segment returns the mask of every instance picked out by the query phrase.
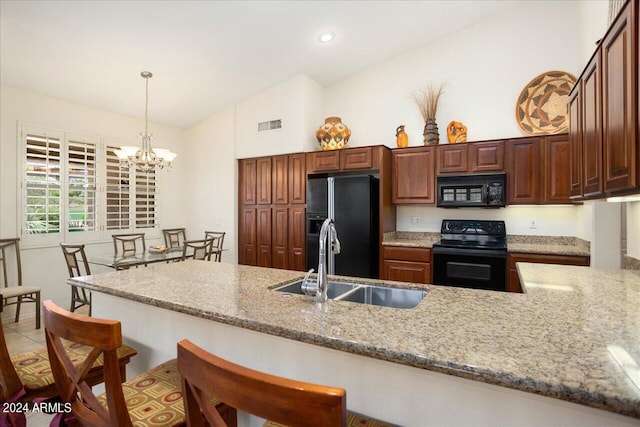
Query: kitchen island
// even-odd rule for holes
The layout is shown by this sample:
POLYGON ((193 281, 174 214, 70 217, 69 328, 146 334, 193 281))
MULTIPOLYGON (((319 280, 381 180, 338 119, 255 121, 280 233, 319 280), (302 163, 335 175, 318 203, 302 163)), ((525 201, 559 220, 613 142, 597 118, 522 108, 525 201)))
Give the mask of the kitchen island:
MULTIPOLYGON (((414 309, 398 309, 331 300, 326 307, 318 307, 310 297, 278 293, 271 288, 303 277, 299 272, 225 264, 190 261, 70 279, 70 283, 93 290, 94 316, 122 320, 125 340, 141 352, 132 362, 133 373, 175 356, 176 342, 184 337, 232 361, 279 375, 346 388, 349 409, 404 426, 445 425, 460 426, 505 425, 524 426, 569 425, 591 426, 640 425, 640 390, 614 358, 611 348, 626 350, 632 360, 640 360, 640 273, 627 270, 601 270, 584 267, 518 264, 525 293, 517 294, 427 285, 428 296, 414 309)), ((410 287, 403 283, 389 282, 391 286, 410 287)), ((377 282, 357 278, 362 283, 377 282)))

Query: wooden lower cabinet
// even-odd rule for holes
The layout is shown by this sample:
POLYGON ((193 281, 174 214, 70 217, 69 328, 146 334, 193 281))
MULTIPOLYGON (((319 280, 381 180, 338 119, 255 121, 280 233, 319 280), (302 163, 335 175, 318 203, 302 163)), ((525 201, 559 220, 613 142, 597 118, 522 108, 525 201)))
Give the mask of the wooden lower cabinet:
POLYGON ((271 207, 267 207, 265 208, 259 208, 256 210, 257 222, 257 265, 263 267, 271 267, 272 257, 271 251, 272 246, 271 207))
POLYGON ((272 208, 272 240, 271 263, 270 267, 275 268, 286 269, 288 264, 288 210, 285 206, 284 208, 272 208))
POLYGON ((542 254, 520 253, 508 253, 508 264, 509 272, 507 290, 510 292, 522 292, 521 285, 516 267, 516 263, 520 262, 567 265, 588 266, 590 265, 590 256, 566 255, 542 254))
POLYGON ((257 265, 257 255, 256 232, 257 228, 256 221, 256 208, 246 208, 242 210, 240 228, 240 246, 239 263, 247 265, 257 265))
POLYGON ((384 272, 383 279, 390 280, 414 283, 421 283, 426 284, 431 283, 431 249, 424 248, 386 246, 383 249, 383 260, 384 272))
POLYGON ((306 267, 306 254, 305 250, 306 246, 306 210, 304 206, 299 207, 293 207, 289 208, 288 217, 288 237, 289 241, 288 248, 288 262, 287 269, 301 271, 305 271, 306 267))

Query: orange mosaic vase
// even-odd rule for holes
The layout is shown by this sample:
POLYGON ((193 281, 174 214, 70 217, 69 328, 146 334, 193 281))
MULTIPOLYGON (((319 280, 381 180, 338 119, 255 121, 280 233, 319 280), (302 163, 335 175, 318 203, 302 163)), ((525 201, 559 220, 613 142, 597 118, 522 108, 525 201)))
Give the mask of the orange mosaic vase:
POLYGON ((333 150, 345 148, 351 135, 350 129, 344 124, 342 122, 340 117, 329 117, 325 119, 325 123, 317 130, 316 137, 322 150, 333 150))

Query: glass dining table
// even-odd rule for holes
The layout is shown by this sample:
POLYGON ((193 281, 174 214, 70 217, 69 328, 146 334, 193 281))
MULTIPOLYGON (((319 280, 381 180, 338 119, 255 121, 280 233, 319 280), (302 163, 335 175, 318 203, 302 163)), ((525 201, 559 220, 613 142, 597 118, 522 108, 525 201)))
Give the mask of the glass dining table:
MULTIPOLYGON (((153 263, 179 261, 182 257, 183 250, 182 247, 178 247, 168 249, 162 252, 151 252, 147 250, 143 253, 138 253, 134 255, 129 255, 125 256, 121 254, 117 255, 105 255, 89 256, 87 261, 91 264, 104 266, 116 269, 116 270, 125 269, 136 266, 145 265, 153 263)), ((211 257, 213 257, 222 250, 213 248, 211 257)))

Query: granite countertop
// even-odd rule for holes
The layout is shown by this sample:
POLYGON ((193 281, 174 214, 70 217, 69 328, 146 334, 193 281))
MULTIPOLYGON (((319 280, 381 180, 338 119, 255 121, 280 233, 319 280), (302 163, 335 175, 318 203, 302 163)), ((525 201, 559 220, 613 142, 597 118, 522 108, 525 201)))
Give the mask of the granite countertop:
MULTIPOLYGON (((331 300, 324 310, 317 306, 312 297, 285 294, 269 289, 303 277, 300 272, 210 262, 188 261, 70 279, 69 283, 100 292, 244 328, 366 356, 453 375, 578 403, 634 417, 640 419, 640 390, 610 356, 608 346, 625 349, 634 360, 640 360, 640 272, 628 270, 603 270, 584 267, 519 263, 518 268, 526 294, 518 294, 440 286, 423 285, 429 291, 426 298, 414 309, 398 309, 331 300)), ((412 285, 396 282, 385 282, 390 286, 408 287, 412 285)), ((356 279, 365 283, 379 281, 356 279)))
MULTIPOLYGON (((567 255, 590 256, 590 246, 589 242, 575 237, 555 236, 508 235, 507 251, 512 252, 538 254, 567 255)), ((396 231, 384 233, 383 246, 396 246, 426 248, 432 248, 433 244, 439 241, 441 237, 440 233, 434 232, 404 232, 396 231)))

